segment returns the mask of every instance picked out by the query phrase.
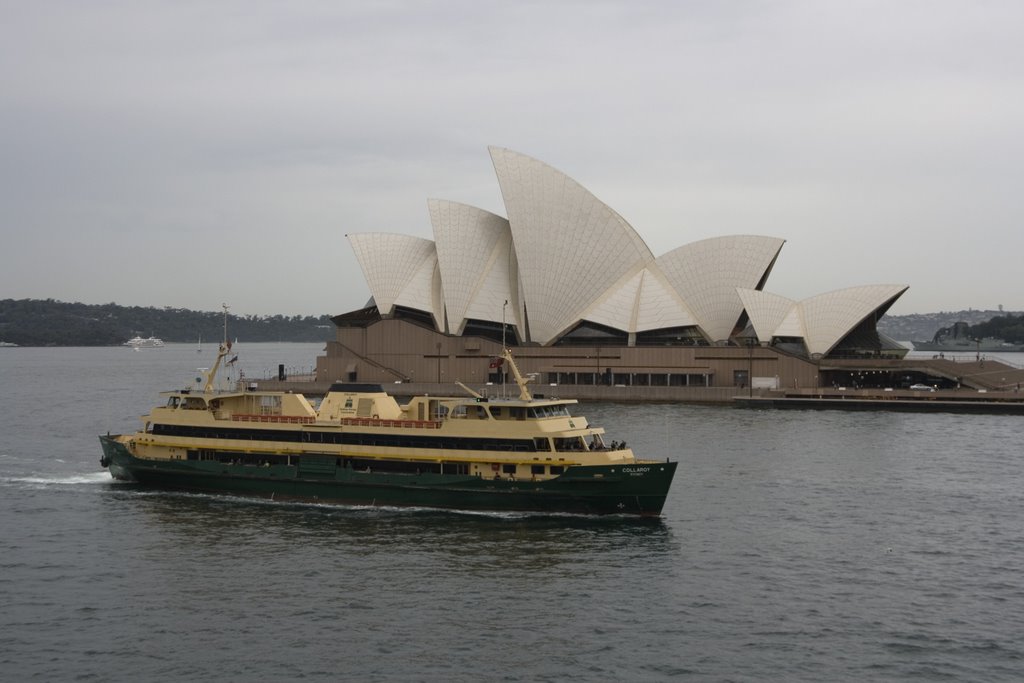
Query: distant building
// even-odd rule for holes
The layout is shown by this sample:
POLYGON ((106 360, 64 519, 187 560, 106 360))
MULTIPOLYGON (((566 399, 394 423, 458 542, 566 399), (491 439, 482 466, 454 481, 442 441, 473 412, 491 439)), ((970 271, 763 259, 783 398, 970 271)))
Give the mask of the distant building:
POLYGON ((569 177, 536 159, 505 149, 489 149, 505 203, 507 218, 467 205, 441 200, 427 201, 435 240, 399 234, 352 234, 348 236, 372 294, 368 307, 335 317, 337 339, 318 362, 318 377, 366 381, 484 382, 501 372, 487 360, 499 354, 502 342, 515 347, 522 369, 536 374, 541 384, 707 387, 740 387, 760 377, 762 383, 816 383, 822 358, 900 356, 906 350, 877 332, 876 322, 908 287, 900 284, 869 285, 839 290, 796 301, 763 290, 785 240, 767 236, 733 235, 696 241, 656 257, 635 230, 618 214, 569 177))

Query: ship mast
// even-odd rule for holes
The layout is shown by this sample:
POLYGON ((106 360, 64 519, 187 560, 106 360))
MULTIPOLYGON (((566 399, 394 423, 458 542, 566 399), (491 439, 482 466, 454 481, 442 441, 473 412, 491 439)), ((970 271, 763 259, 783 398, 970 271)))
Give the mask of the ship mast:
MULTIPOLYGON (((510 350, 506 345, 506 311, 509 301, 505 299, 502 310, 502 357, 508 364, 512 371, 515 381, 519 388, 520 394, 519 399, 525 401, 531 401, 532 397, 526 386, 531 379, 523 377, 514 361, 510 350)), ((502 397, 506 398, 505 391, 506 387, 505 380, 505 371, 503 367, 501 370, 502 380, 502 397)))
POLYGON ((506 348, 503 351, 503 357, 511 369, 515 380, 520 390, 520 400, 525 401, 531 401, 532 397, 527 387, 530 378, 524 378, 521 374, 513 359, 510 349, 506 348))
POLYGON ((227 330, 228 312, 229 308, 227 304, 222 304, 224 312, 224 320, 223 327, 224 331, 223 340, 218 349, 217 359, 211 369, 203 374, 205 380, 204 385, 204 393, 212 393, 214 390, 214 381, 217 372, 223 359, 227 356, 231 348, 231 344, 228 340, 227 330))

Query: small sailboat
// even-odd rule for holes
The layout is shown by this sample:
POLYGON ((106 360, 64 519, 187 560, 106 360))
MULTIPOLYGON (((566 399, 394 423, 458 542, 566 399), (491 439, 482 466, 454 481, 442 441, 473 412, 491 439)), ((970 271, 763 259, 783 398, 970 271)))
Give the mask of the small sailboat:
POLYGON ((196 352, 197 350, 197 354, 202 352, 201 339, 201 335, 199 335, 197 347, 196 352))

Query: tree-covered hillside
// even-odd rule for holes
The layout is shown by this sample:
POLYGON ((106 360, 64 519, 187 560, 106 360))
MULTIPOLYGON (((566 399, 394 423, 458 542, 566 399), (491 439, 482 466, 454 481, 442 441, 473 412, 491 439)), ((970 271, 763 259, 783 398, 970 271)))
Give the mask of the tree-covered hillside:
POLYGON ((973 338, 995 337, 1011 343, 1024 344, 1024 314, 1016 316, 1012 314, 997 316, 986 322, 970 326, 970 333, 973 338))
POLYGON ((878 322, 877 327, 879 331, 895 340, 904 341, 931 341, 938 331, 948 328, 961 321, 973 326, 985 323, 1000 316, 1015 314, 1000 310, 970 309, 957 311, 946 311, 935 313, 897 315, 885 315, 878 322))
MULTIPOLYGON (((114 304, 93 305, 61 302, 56 300, 0 299, 0 340, 24 346, 81 346, 118 345, 137 335, 158 337, 167 342, 197 342, 200 338, 211 343, 223 338, 223 313, 171 308, 125 307, 114 304)), ((238 316, 228 314, 228 335, 249 342, 274 341, 303 342, 327 341, 334 338, 335 327, 328 316, 238 316)))

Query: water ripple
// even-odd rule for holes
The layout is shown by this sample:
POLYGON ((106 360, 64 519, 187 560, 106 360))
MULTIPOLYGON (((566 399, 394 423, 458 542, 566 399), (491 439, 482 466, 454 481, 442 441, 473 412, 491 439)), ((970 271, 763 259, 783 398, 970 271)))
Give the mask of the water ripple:
POLYGON ((97 367, 76 375, 65 355, 24 369, 6 368, 14 388, 0 406, 12 420, 0 448, 0 671, 13 680, 373 681, 870 680, 955 680, 1018 681, 1024 653, 1015 635, 1024 632, 1019 606, 1024 599, 1024 477, 1019 466, 1018 417, 744 412, 699 406, 586 405, 587 417, 647 455, 680 459, 679 476, 661 520, 477 513, 284 503, 220 496, 158 492, 114 481, 98 467, 97 433, 127 424, 153 392, 153 373, 175 377, 170 366, 129 369, 115 392, 99 385, 124 359, 102 350, 70 350, 97 367), (57 391, 100 392, 104 402, 64 406, 58 431, 32 409, 57 391), (63 368, 47 385, 47 362, 63 368))

